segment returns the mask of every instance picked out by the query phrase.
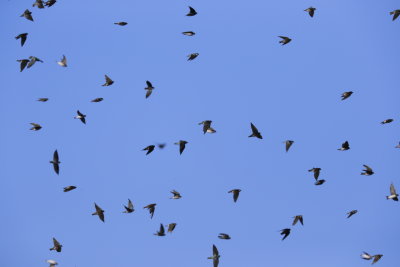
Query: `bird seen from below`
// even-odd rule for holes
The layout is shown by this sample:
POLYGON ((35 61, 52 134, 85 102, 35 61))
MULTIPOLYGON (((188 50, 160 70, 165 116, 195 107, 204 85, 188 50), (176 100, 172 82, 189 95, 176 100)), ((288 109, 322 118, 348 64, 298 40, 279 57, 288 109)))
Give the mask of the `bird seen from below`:
POLYGON ((351 211, 347 213, 347 218, 349 218, 356 214, 358 211, 359 210, 351 210, 351 211))
POLYGON ((114 82, 109 76, 105 75, 105 83, 101 86, 111 86, 114 82))
POLYGON ((280 40, 279 43, 282 43, 280 44, 285 45, 291 42, 292 40, 291 38, 284 36, 277 36, 283 40, 280 40))
POLYGON ((340 148, 336 150, 345 151, 350 149, 349 142, 348 141, 344 141, 346 142, 342 143, 341 148, 340 148))
POLYGON ((367 165, 363 165, 365 169, 361 171, 364 171, 360 174, 363 175, 369 176, 374 174, 374 171, 367 165))
POLYGON ((199 53, 192 53, 187 56, 188 57, 188 61, 192 61, 193 60, 199 56, 199 53))
POLYGON ((121 26, 125 26, 129 23, 125 22, 117 22, 113 24, 121 26))
POLYGON ((398 10, 395 10, 391 12, 390 11, 390 15, 393 15, 392 21, 396 20, 399 16, 400 14, 400 9, 396 9, 398 10))
POLYGON ((187 32, 182 32, 183 35, 190 36, 194 36, 195 34, 195 32, 191 31, 185 31, 187 32))
POLYGON ((38 98, 37 101, 42 102, 46 102, 50 99, 48 98, 38 98))
POLYGON ((129 198, 128 200, 128 206, 125 206, 124 204, 125 211, 122 212, 124 213, 130 213, 134 212, 134 206, 131 200, 129 198))
POLYGON ((53 247, 48 250, 51 250, 49 251, 54 250, 58 252, 61 252, 62 248, 62 246, 54 237, 53 240, 53 247))
POLYGON ((58 152, 56 149, 53 154, 53 160, 49 162, 52 164, 53 164, 53 168, 57 175, 59 174, 59 165, 61 162, 59 161, 59 157, 58 152))
POLYGON ((21 47, 24 46, 25 43, 27 39, 28 33, 22 33, 15 37, 16 40, 21 39, 21 47))
POLYGON ((173 144, 178 145, 179 145, 179 151, 181 155, 185 149, 186 145, 188 142, 183 140, 181 140, 173 144))
POLYGON ((195 9, 190 6, 189 7, 189 13, 186 14, 186 16, 195 16, 197 13, 195 9))
POLYGON ((153 235, 161 236, 165 236, 165 230, 163 224, 160 224, 160 227, 159 231, 158 231, 153 235))
POLYGON ((232 193, 233 195, 233 199, 235 203, 237 202, 239 195, 241 191, 241 189, 233 189, 229 191, 228 192, 228 193, 232 193))
POLYGON ((394 121, 393 119, 387 119, 383 121, 382 120, 381 124, 388 124, 394 121))
POLYGON ((151 216, 151 220, 152 219, 155 211, 155 206, 158 204, 152 203, 154 204, 150 204, 144 207, 144 208, 148 209, 149 212, 151 216))
POLYGON ((252 134, 247 137, 257 137, 259 139, 263 139, 262 135, 261 134, 253 123, 251 123, 251 126, 252 134))
POLYGON ((168 225, 168 230, 166 230, 170 233, 172 233, 174 230, 177 224, 175 223, 171 223, 169 224, 168 225))
POLYGON ((28 20, 32 21, 32 22, 34 21, 32 16, 32 12, 30 12, 27 8, 22 15, 19 17, 23 17, 27 19, 28 20))
POLYGON ((308 170, 308 172, 313 172, 314 174, 315 181, 316 180, 318 180, 320 174, 321 168, 319 168, 313 167, 313 168, 308 170))
POLYGON ((297 224, 297 222, 298 222, 302 223, 300 224, 303 225, 303 216, 301 215, 296 215, 294 218, 292 225, 293 225, 293 226, 297 224))
POLYGON ((91 102, 96 103, 103 101, 103 98, 99 97, 100 98, 96 98, 92 100, 91 101, 91 102))
POLYGON ((175 190, 173 190, 170 192, 174 195, 169 199, 178 199, 182 198, 181 194, 175 190))
POLYGON ((30 60, 28 64, 27 63, 27 68, 29 68, 33 66, 36 62, 40 62, 42 63, 44 62, 40 59, 34 56, 30 56, 29 58, 30 60))
POLYGON ((283 143, 285 143, 285 149, 287 153, 292 145, 293 145, 294 141, 290 140, 287 140, 283 143))
POLYGON ((213 254, 213 256, 209 257, 208 258, 208 259, 212 259, 213 261, 213 267, 218 267, 220 255, 219 256, 219 252, 216 246, 214 244, 212 250, 213 254))
POLYGON ((146 100, 152 93, 153 89, 155 89, 150 81, 146 81, 146 83, 147 87, 143 88, 147 91, 145 96, 146 100))
POLYGON ((34 131, 38 131, 43 128, 42 127, 40 124, 36 123, 29 123, 33 126, 29 129, 34 131))
POLYGON ((57 64, 63 67, 67 67, 67 60, 65 55, 63 55, 62 59, 59 61, 57 61, 57 64))
POLYGON ((286 239, 290 234, 291 230, 290 228, 284 228, 286 229, 282 229, 280 235, 281 235, 283 236, 282 241, 286 239))
POLYGON ((146 155, 150 154, 155 149, 155 145, 150 145, 141 150, 143 151, 147 151, 146 155))
POLYGON ((207 120, 203 121, 197 124, 199 125, 203 125, 203 132, 204 134, 209 133, 215 133, 216 131, 211 126, 212 121, 210 120, 207 120))
POLYGON ((318 186, 323 184, 327 181, 323 179, 319 180, 317 180, 314 184, 318 186))
POLYGON ((219 239, 228 240, 232 239, 231 238, 228 234, 222 233, 221 232, 218 236, 219 239))
POLYGON ((342 96, 341 94, 342 100, 341 98, 342 101, 350 97, 353 93, 352 91, 349 91, 342 93, 342 96))
POLYGON ((391 199, 395 201, 398 201, 398 196, 400 195, 398 195, 394 186, 393 183, 390 186, 390 195, 385 197, 387 198, 385 199, 391 199))
POLYGON ((68 192, 73 190, 77 188, 76 186, 68 186, 63 188, 63 192, 68 192))
POLYGON ((78 109, 77 112, 77 116, 73 117, 76 119, 80 119, 80 121, 84 124, 86 124, 86 115, 81 113, 78 109))
POLYGON ((317 8, 311 7, 308 8, 303 11, 308 12, 309 16, 312 17, 313 17, 316 9, 317 8))
POLYGON ((105 211, 99 207, 96 203, 94 203, 95 207, 95 211, 96 210, 93 214, 92 212, 93 217, 95 215, 97 215, 102 222, 105 222, 105 218, 104 213, 105 211))

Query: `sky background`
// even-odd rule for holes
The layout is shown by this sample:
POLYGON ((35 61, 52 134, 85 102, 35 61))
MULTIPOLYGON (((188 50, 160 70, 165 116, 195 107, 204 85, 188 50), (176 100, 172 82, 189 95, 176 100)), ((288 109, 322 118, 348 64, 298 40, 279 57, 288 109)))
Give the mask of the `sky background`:
POLYGON ((128 1, 67 1, 59 0, 53 7, 40 10, 32 7, 34 0, 3 0, 0 37, 2 41, 0 112, 2 122, 0 160, 0 199, 2 215, 0 234, 0 266, 47 266, 46 259, 54 259, 62 266, 128 267, 133 266, 163 267, 211 266, 212 243, 217 246, 221 255, 220 266, 240 267, 247 266, 361 267, 372 264, 359 258, 362 252, 385 255, 376 266, 398 267, 399 203, 386 199, 391 181, 400 190, 398 167, 400 149, 394 148, 399 141, 399 69, 398 60, 400 19, 393 22, 389 12, 400 8, 398 1, 345 0, 327 1, 284 0, 216 1, 128 1), (16 60, 36 56, 44 61, 20 73, 16 60), (153 236, 161 223, 166 224, 176 222, 176 231, 164 237, 153 236), (320 178, 328 182, 317 188, 312 173, 306 172, 313 167, 322 167, 320 178), (204 135, 198 122, 212 120, 217 133, 204 135), (55 175, 50 161, 56 148, 60 156, 60 176, 55 175), (142 149, 148 145, 167 142, 165 150, 156 150, 147 157, 142 149), (105 224, 93 215, 95 202, 105 210, 105 224), (249 138, 251 121, 257 126, 264 139, 249 138), (61 254, 50 250, 53 236, 64 246, 61 254), (376 174, 368 177, 360 175, 363 163, 371 166, 376 174), (291 227, 292 217, 303 213, 305 225, 291 227), (153 220, 143 207, 151 203, 158 203, 153 220), (122 213, 129 197, 135 204, 135 213, 122 213), (238 202, 234 203, 228 191, 234 188, 242 189, 238 202), (151 81, 155 89, 149 99, 145 99, 146 80, 151 81), (13 37, 25 32, 30 33, 24 47, 13 37), (78 109, 88 117, 86 126, 74 118, 78 109), (27 7, 32 11, 34 22, 19 17, 27 7), (279 230, 292 227, 292 234, 282 242, 279 230), (174 141, 189 141, 181 156, 174 141), (294 39, 288 45, 280 46, 278 34, 294 39), (63 68, 56 64, 63 54, 67 56, 69 67, 63 68), (105 73, 116 82, 112 86, 102 87, 105 73), (283 141, 288 139, 296 141, 289 152, 285 152, 283 141), (169 200, 173 188, 184 196, 179 200, 169 200), (44 128, 36 132, 29 130, 31 122, 40 123, 44 128), (198 16, 187 18, 188 4, 197 10, 198 16), (352 150, 342 152, 337 150, 347 139, 352 150), (341 101, 340 94, 346 91, 355 92, 348 100, 341 101), (313 19, 304 10, 310 6, 318 8, 313 19), (232 240, 218 240, 218 233, 230 233, 232 240), (62 188, 69 185, 78 186, 76 190, 64 194, 62 188), (186 55, 197 52, 201 55, 193 61, 187 61, 186 55), (347 220, 346 213, 354 208, 360 212, 347 220), (393 117, 394 123, 381 125, 380 121, 393 117), (195 31, 193 38, 182 35, 182 31, 195 31), (96 96, 105 98, 102 103, 90 103, 96 96), (49 97, 48 103, 36 102, 38 97, 49 97), (114 25, 118 21, 129 22, 125 27, 114 25))

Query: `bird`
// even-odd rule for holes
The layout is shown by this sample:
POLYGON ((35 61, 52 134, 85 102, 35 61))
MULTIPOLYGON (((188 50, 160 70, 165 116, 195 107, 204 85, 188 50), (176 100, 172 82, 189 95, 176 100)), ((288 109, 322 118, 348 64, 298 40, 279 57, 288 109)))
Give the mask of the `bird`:
POLYGON ((385 199, 391 199, 395 201, 398 201, 398 196, 400 195, 398 195, 394 186, 393 183, 390 186, 390 195, 385 197, 387 198, 385 199))
POLYGON ((315 181, 316 179, 317 181, 320 174, 321 168, 312 167, 314 168, 311 169, 307 171, 309 172, 313 172, 314 174, 315 181))
POLYGON ((147 99, 152 93, 153 89, 156 89, 151 85, 153 84, 149 81, 146 81, 146 83, 147 87, 143 89, 147 90, 145 97, 147 99))
POLYGON ((368 166, 367 165, 363 165, 365 169, 361 171, 364 171, 360 174, 363 175, 369 176, 374 174, 373 170, 368 166))
POLYGON ((368 253, 367 252, 363 252, 361 255, 361 258, 365 260, 370 260, 374 257, 372 256, 368 253))
POLYGON ((344 100, 350 97, 353 93, 352 91, 349 91, 342 93, 341 97, 343 98, 340 100, 344 100))
POLYGON ((46 102, 50 99, 46 98, 38 98, 37 101, 42 102, 46 102))
POLYGON ((127 22, 118 22, 114 23, 115 25, 124 26, 128 24, 127 22))
POLYGON ((175 223, 171 223, 167 225, 168 227, 168 232, 171 233, 172 233, 175 228, 177 224, 175 223))
POLYGON ((183 140, 179 140, 181 141, 175 143, 173 144, 179 145, 179 151, 181 155, 185 149, 186 145, 188 142, 183 140))
POLYGON ((359 211, 357 210, 351 210, 351 211, 347 213, 347 218, 349 218, 354 215, 359 211))
POLYGON ((44 62, 40 59, 34 56, 30 56, 29 58, 30 60, 28 64, 27 63, 27 68, 29 68, 33 66, 36 62, 40 62, 42 63, 44 62))
POLYGON ((174 195, 169 199, 180 199, 182 197, 180 193, 175 190, 173 190, 170 192, 174 195))
POLYGON ((33 126, 30 128, 30 130, 37 131, 41 129, 43 127, 39 124, 35 123, 29 123, 33 126))
POLYGON ((57 62, 59 65, 63 67, 67 67, 67 60, 64 54, 61 60, 57 62))
POLYGON ((376 254, 378 255, 374 255, 373 258, 374 258, 372 264, 374 264, 380 260, 383 256, 382 254, 376 254))
POLYGON ((53 160, 49 162, 52 164, 53 164, 53 168, 57 175, 59 174, 59 165, 61 162, 59 161, 59 157, 58 152, 56 149, 53 154, 53 160))
POLYGON ((165 143, 161 143, 159 144, 158 145, 159 150, 160 149, 164 149, 166 145, 165 143))
POLYGON ((34 21, 33 18, 31 14, 33 13, 31 12, 27 9, 26 9, 22 15, 19 17, 24 17, 28 20, 32 21, 32 22, 34 21))
POLYGON ((73 118, 78 119, 80 119, 83 124, 86 124, 86 115, 82 114, 78 109, 77 112, 78 115, 73 118))
POLYGON ((153 235, 161 236, 165 236, 165 230, 163 224, 160 224, 160 227, 159 231, 158 231, 153 235))
POLYGON ((105 76, 105 83, 101 86, 109 86, 113 84, 115 82, 113 80, 106 75, 105 76))
POLYGON ((34 4, 31 6, 33 7, 37 6, 39 9, 43 9, 44 7, 44 5, 43 0, 36 0, 34 4))
POLYGON ((239 195, 241 191, 241 189, 233 189, 227 192, 229 193, 233 193, 233 199, 235 203, 237 202, 239 195))
POLYGON ((317 8, 311 7, 308 8, 303 11, 309 12, 307 13, 311 16, 309 17, 313 17, 316 9, 317 8))
POLYGON ((103 101, 103 98, 99 97, 100 98, 96 98, 92 100, 90 101, 96 103, 103 101))
POLYGON ((59 265, 57 264, 59 263, 54 260, 48 260, 45 262, 49 263, 49 267, 55 267, 57 265, 59 265))
POLYGON ((102 222, 106 222, 103 220, 105 219, 104 216, 104 210, 103 210, 95 203, 94 203, 96 211, 93 213, 91 214, 93 215, 97 215, 102 222))
POLYGON ((400 9, 396 9, 398 10, 395 10, 391 12, 390 11, 390 15, 393 15, 393 17, 392 21, 396 20, 399 16, 400 14, 400 9))
POLYGON ((22 33, 15 37, 16 40, 21 39, 21 47, 24 45, 27 39, 28 33, 22 33))
POLYGON ((301 224, 302 226, 303 224, 303 216, 301 215, 295 215, 297 216, 293 217, 294 219, 292 224, 293 226, 297 224, 298 220, 301 224))
POLYGON ((199 53, 192 53, 187 56, 188 57, 188 61, 192 61, 193 60, 199 56, 199 53))
POLYGON ((150 204, 144 207, 145 208, 147 208, 151 216, 152 219, 155 211, 155 208, 156 204, 154 203, 155 204, 150 204))
POLYGON ((394 147, 396 148, 400 148, 400 141, 399 144, 394 147))
POLYGON ((124 213, 130 213, 134 212, 134 207, 132 202, 129 198, 128 200, 128 206, 125 206, 124 204, 125 211, 122 212, 124 213))
POLYGON ((211 125, 212 121, 210 120, 207 120, 203 121, 197 124, 199 125, 203 125, 203 132, 204 134, 209 133, 214 133, 217 131, 211 127, 211 125))
POLYGON ((55 4, 57 0, 49 0, 45 2, 45 6, 50 7, 55 4))
POLYGON ((292 41, 292 39, 288 37, 284 36, 277 36, 283 40, 280 40, 279 43, 282 43, 280 44, 285 45, 292 41))
POLYGON ((219 239, 228 240, 232 239, 231 238, 228 234, 222 233, 221 232, 218 236, 219 239))
POLYGON ((317 185, 321 185, 325 183, 327 181, 323 179, 320 180, 316 181, 315 184, 315 185, 319 186, 317 185))
POLYGON ((394 121, 393 119, 387 119, 383 121, 382 120, 381 124, 386 124, 390 123, 394 121))
POLYGON ((209 257, 208 258, 208 259, 212 259, 213 261, 213 267, 218 267, 219 261, 220 256, 217 248, 214 244, 213 247, 213 256, 209 257))
POLYGON ((289 228, 284 228, 286 229, 282 229, 280 235, 281 235, 283 236, 282 241, 288 237, 286 236, 289 236, 291 229, 289 228))
POLYGON ((66 186, 68 187, 64 187, 63 191, 66 192, 72 191, 73 190, 77 188, 76 186, 66 186))
POLYGON ((287 153, 292 145, 293 145, 294 141, 291 140, 287 140, 283 143, 285 143, 285 148, 287 153))
POLYGON ((150 154, 155 148, 155 145, 150 145, 148 146, 143 149, 142 150, 142 151, 146 151, 147 149, 147 151, 146 155, 150 154))
POLYGON ((261 134, 253 123, 251 123, 251 126, 252 134, 247 137, 256 137, 260 139, 264 139, 263 138, 261 134))
POLYGON ((342 143, 341 148, 340 148, 336 150, 345 151, 350 149, 348 141, 344 141, 346 142, 342 143))
POLYGON ((189 6, 189 13, 185 16, 195 16, 197 13, 195 9, 189 6))
POLYGON ((195 32, 191 31, 185 31, 187 32, 182 32, 183 35, 190 36, 194 36, 195 34, 195 32))
POLYGON ((51 249, 50 247, 50 251, 53 250, 58 251, 56 252, 61 252, 62 248, 62 246, 54 237, 53 240, 53 245, 54 245, 51 249))
POLYGON ((22 72, 25 68, 29 62, 31 60, 27 59, 19 59, 21 60, 17 60, 17 62, 20 62, 20 72, 22 72))

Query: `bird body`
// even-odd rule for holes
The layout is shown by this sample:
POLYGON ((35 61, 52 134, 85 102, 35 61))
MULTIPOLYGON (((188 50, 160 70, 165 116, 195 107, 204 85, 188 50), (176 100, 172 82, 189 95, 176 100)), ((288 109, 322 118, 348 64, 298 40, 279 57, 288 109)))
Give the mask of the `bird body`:
POLYGON ((152 219, 155 211, 155 206, 158 204, 152 203, 154 204, 150 204, 144 207, 144 208, 148 209, 149 212, 151 216, 152 219))
POLYGON ((124 206, 125 210, 125 211, 122 212, 124 213, 130 213, 134 212, 134 207, 132 202, 129 198, 128 200, 128 206, 124 206))
POLYGON ((398 10, 395 10, 391 12, 390 11, 390 15, 393 15, 392 21, 396 20, 399 16, 400 14, 400 9, 396 9, 398 10))
POLYGON ((66 186, 68 187, 64 187, 63 191, 66 192, 72 191, 73 190, 77 188, 76 186, 66 186))
POLYGON ((288 37, 284 36, 277 36, 283 40, 280 40, 279 43, 282 43, 280 44, 285 45, 292 41, 292 39, 288 37))
POLYGON ((289 228, 284 228, 286 229, 282 229, 280 234, 283 235, 282 241, 288 237, 290 233, 291 229, 289 228))
POLYGON ((105 76, 105 83, 101 86, 109 86, 113 84, 114 82, 111 78, 106 75, 105 76))
POLYGON ((58 64, 59 65, 63 67, 67 67, 67 60, 65 56, 64 54, 61 60, 57 62, 58 64))
POLYGON ((203 132, 204 134, 209 133, 214 133, 217 131, 211 127, 211 125, 212 121, 210 120, 207 120, 203 121, 197 124, 202 125, 203 125, 203 132))
POLYGON ((170 192, 174 195, 169 199, 178 199, 182 198, 181 194, 175 190, 173 190, 170 192))
POLYGON ((341 97, 343 98, 340 100, 344 100, 350 97, 353 93, 352 91, 350 91, 342 93, 341 97))
POLYGON ((128 24, 127 22, 118 22, 114 23, 115 25, 124 26, 128 24))
POLYGON ((151 85, 153 84, 149 81, 146 81, 146 85, 148 86, 143 89, 147 90, 145 98, 148 98, 152 93, 153 89, 156 89, 151 85))
POLYGON ((283 143, 285 143, 285 149, 287 153, 292 145, 293 145, 294 141, 290 140, 287 140, 283 143))
POLYGON ((58 152, 56 149, 53 154, 53 160, 49 162, 52 164, 53 164, 53 168, 57 175, 59 174, 59 165, 61 162, 59 161, 59 157, 58 152))
POLYGON ((50 251, 53 250, 58 251, 56 252, 61 252, 62 248, 62 246, 54 237, 53 240, 53 245, 54 245, 51 249, 50 247, 50 251))
POLYGON ((147 151, 146 155, 150 154, 155 148, 155 145, 150 145, 148 146, 143 149, 142 150, 142 151, 146 151, 147 149, 147 151))
POLYGON ((195 34, 195 32, 191 31, 185 31, 187 32, 183 32, 181 33, 187 36, 194 36, 195 34))
POLYGON ((96 98, 92 100, 91 101, 91 102, 96 103, 103 101, 103 98, 99 97, 101 98, 96 98))
POLYGON ((235 203, 237 202, 239 195, 241 191, 241 189, 233 189, 227 192, 229 193, 233 193, 233 199, 235 203))
POLYGON ((316 8, 312 7, 310 7, 304 10, 304 11, 308 12, 311 18, 312 16, 313 18, 316 8))
POLYGON ((214 244, 213 247, 213 256, 209 257, 208 258, 208 259, 212 259, 213 261, 213 267, 218 267, 219 261, 220 256, 217 248, 214 244))
POLYGON ((30 12, 27 8, 22 15, 19 17, 23 17, 27 19, 28 20, 32 21, 32 22, 34 21, 32 16, 32 12, 30 12))
POLYGON ((327 181, 323 179, 322 179, 317 181, 316 180, 315 185, 321 185, 325 183, 327 181))
POLYGON ((48 260, 45 262, 49 263, 49 267, 55 267, 57 265, 59 265, 57 264, 59 263, 54 260, 48 260))
POLYGON ((374 174, 373 170, 367 165, 363 165, 365 169, 363 171, 361 174, 362 175, 369 176, 374 174))
POLYGON ((365 260, 370 260, 374 257, 372 256, 366 252, 364 252, 361 254, 361 258, 365 260))
POLYGON ((33 66, 36 62, 40 62, 42 63, 44 62, 40 59, 34 56, 30 56, 29 58, 30 60, 28 64, 27 63, 27 68, 29 68, 33 66))
POLYGON ((350 142, 346 141, 343 143, 342 144, 341 148, 340 148, 337 150, 344 151, 351 149, 350 148, 349 143, 350 142))
POLYGON ((192 53, 187 56, 188 57, 188 61, 192 61, 193 60, 199 56, 199 53, 192 53))
POLYGON ((159 231, 158 231, 153 235, 161 236, 165 236, 165 230, 163 224, 160 224, 160 227, 159 231))
POLYGON ((173 143, 180 146, 179 147, 180 154, 182 154, 185 149, 185 147, 188 142, 183 140, 178 141, 180 142, 173 143))
POLYGON ((73 118, 78 119, 80 119, 83 124, 86 124, 86 115, 82 114, 78 109, 77 112, 78 115, 73 118))
POLYGON ((352 210, 346 214, 348 215, 347 218, 349 218, 354 215, 359 211, 356 210, 352 210))
POLYGON ((218 237, 219 238, 225 240, 230 240, 231 238, 228 234, 222 233, 220 233, 218 237))
POLYGON ((95 203, 94 203, 96 211, 93 213, 91 214, 93 215, 97 215, 102 222, 105 222, 104 211, 105 210, 103 210, 95 203))
POLYGON ((316 181, 317 181, 320 174, 321 168, 317 168, 313 167, 312 169, 308 170, 308 172, 312 172, 314 173, 314 177, 316 181))
POLYGON ((195 9, 189 6, 189 13, 185 16, 195 16, 197 13, 195 9))
POLYGON ((262 135, 261 134, 253 123, 251 123, 251 126, 252 134, 247 137, 257 137, 259 139, 263 139, 262 135))
POLYGON ((390 123, 394 121, 393 119, 387 119, 383 121, 382 120, 381 124, 386 124, 390 123))
POLYGON ((46 98, 40 98, 36 101, 42 102, 46 102, 50 99, 46 98))
POLYGON ((16 40, 21 39, 21 47, 24 45, 27 39, 27 37, 28 33, 22 33, 15 37, 16 40))
POLYGON ((393 183, 390 186, 390 195, 385 197, 388 199, 391 199, 395 201, 398 201, 398 196, 400 195, 398 195, 394 186, 393 183))
POLYGON ((41 129, 43 127, 39 124, 35 123, 29 123, 33 126, 30 128, 30 130, 37 131, 41 129))
POLYGON ((303 216, 301 215, 296 215, 294 218, 294 220, 292 224, 293 226, 297 224, 297 222, 298 222, 302 223, 300 224, 303 225, 303 216))

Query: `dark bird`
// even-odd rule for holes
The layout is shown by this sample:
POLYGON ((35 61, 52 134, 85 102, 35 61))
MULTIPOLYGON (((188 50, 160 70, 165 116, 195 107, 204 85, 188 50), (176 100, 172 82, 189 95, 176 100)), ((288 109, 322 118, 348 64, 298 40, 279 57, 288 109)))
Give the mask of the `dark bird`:
POLYGON ((260 139, 264 139, 263 138, 261 134, 255 126, 255 125, 251 123, 251 126, 252 134, 247 137, 256 137, 260 139))
POLYGON ((288 237, 286 236, 289 236, 291 229, 289 228, 284 228, 286 229, 282 229, 280 235, 281 235, 283 236, 282 241, 288 237))
POLYGON ((203 131, 204 135, 206 133, 214 133, 217 131, 211 127, 211 125, 212 121, 210 120, 207 120, 203 121, 197 124, 199 125, 203 125, 203 131))
POLYGON ((115 25, 124 26, 128 24, 127 22, 118 22, 114 23, 115 25))
POLYGON ((168 226, 168 232, 171 233, 173 232, 177 224, 175 223, 170 223, 168 226))
POLYGON ((399 144, 394 147, 396 148, 400 148, 400 141, 399 144))
POLYGON ((358 212, 358 210, 351 210, 351 211, 347 213, 347 218, 349 218, 358 212))
POLYGON ((367 252, 363 252, 361 255, 361 258, 365 260, 370 260, 374 257, 372 256, 368 253, 367 252))
POLYGON ((166 145, 165 143, 160 143, 162 144, 158 144, 158 148, 160 149, 164 149, 166 145))
POLYGON ((86 124, 86 115, 82 114, 78 109, 77 112, 78 115, 73 118, 78 119, 80 119, 82 123, 86 124))
POLYGON ((179 149, 181 155, 185 149, 185 147, 188 142, 183 140, 181 140, 178 142, 173 144, 179 145, 179 149))
POLYGON ((50 99, 46 98, 40 98, 36 101, 42 102, 46 102, 50 99))
POLYGON ((195 32, 191 31, 185 31, 187 32, 183 32, 181 33, 187 36, 194 36, 195 34, 195 32))
POLYGON ((195 9, 189 6, 189 13, 185 16, 195 16, 197 13, 195 9))
POLYGON ((21 60, 17 60, 17 62, 20 62, 20 72, 22 72, 25 68, 29 62, 29 59, 19 59, 21 60))
POLYGON ((398 10, 395 10, 391 12, 390 11, 390 15, 393 15, 393 17, 392 21, 396 20, 399 16, 400 14, 400 9, 396 9, 398 10))
POLYGON ((213 247, 213 256, 209 257, 208 258, 208 259, 212 259, 213 261, 213 267, 218 267, 219 261, 220 256, 217 248, 214 244, 213 247))
POLYGON ((316 9, 317 8, 311 7, 308 8, 303 11, 309 12, 307 13, 311 16, 309 17, 313 17, 316 9))
POLYGON ((386 124, 390 123, 394 121, 393 119, 387 119, 383 121, 382 120, 381 124, 386 124))
POLYGON ((327 181, 323 179, 316 181, 314 184, 318 186, 319 185, 321 185, 325 183, 327 181))
POLYGON ((52 164, 53 164, 54 172, 55 170, 56 174, 59 174, 59 165, 61 162, 59 161, 59 157, 58 152, 56 149, 53 154, 53 160, 49 162, 52 164))
POLYGON ((155 204, 150 204, 144 207, 145 208, 147 208, 151 216, 152 219, 155 211, 155 208, 156 204, 154 203, 155 204))
POLYGON ((27 63, 27 68, 29 68, 33 66, 36 62, 40 62, 43 63, 43 61, 36 57, 32 56, 29 57, 30 60, 28 64, 27 63))
POLYGON ((115 82, 106 75, 105 76, 105 83, 101 86, 109 86, 113 84, 115 82))
POLYGON ((390 195, 385 197, 388 199, 391 199, 395 201, 398 201, 398 196, 399 196, 396 192, 396 190, 393 184, 391 184, 390 187, 390 195))
POLYGON ((152 93, 153 89, 156 89, 151 85, 153 84, 149 81, 146 81, 146 83, 147 87, 143 89, 147 90, 146 95, 145 97, 148 98, 152 93))
POLYGON ((58 0, 49 0, 45 2, 45 6, 49 7, 53 6, 56 2, 58 0))
POLYGON ((132 202, 129 198, 128 200, 128 206, 125 206, 124 204, 125 211, 122 212, 124 213, 130 213, 134 212, 134 207, 132 202))
POLYGON ((317 168, 313 167, 313 168, 307 171, 315 173, 314 174, 315 181, 316 179, 317 181, 320 174, 321 168, 317 168))
POLYGON ((173 190, 170 192, 174 195, 169 199, 180 199, 182 197, 180 193, 175 190, 173 190))
POLYGON ((103 101, 103 98, 99 97, 101 98, 96 98, 90 101, 96 103, 103 101))
POLYGON ((293 40, 288 37, 282 36, 277 36, 279 37, 283 40, 280 40, 279 43, 282 43, 280 44, 285 45, 292 41, 293 40))
POLYGON ((53 250, 58 251, 56 252, 61 252, 62 248, 62 246, 54 237, 53 240, 53 245, 54 245, 51 249, 50 247, 50 251, 53 250))
POLYGON ((15 37, 16 40, 21 39, 21 47, 24 45, 27 39, 28 33, 22 33, 15 37))
POLYGON ((101 219, 100 220, 104 222, 104 210, 103 210, 95 203, 94 202, 96 211, 93 213, 91 214, 94 215, 99 215, 97 216, 101 219))
POLYGON ((344 141, 346 142, 342 143, 341 148, 340 148, 337 150, 344 151, 349 150, 350 149, 348 141, 344 141))
POLYGON ((188 57, 188 61, 189 61, 193 60, 199 56, 199 53, 192 53, 187 56, 188 57))
POLYGON ((352 91, 350 91, 342 93, 341 97, 343 98, 340 100, 344 100, 350 97, 353 93, 352 91))
POLYGON ((227 234, 223 233, 222 233, 221 232, 218 236, 218 238, 225 240, 228 240, 232 238, 227 234))
POLYGON ((147 151, 146 155, 150 154, 155 148, 155 145, 150 145, 148 146, 143 149, 142 150, 142 151, 146 151, 147 149, 147 151))
POLYGON ((159 231, 158 231, 153 235, 161 236, 165 236, 165 230, 163 225, 161 224, 160 223, 160 227, 159 231))
POLYGON ((237 202, 237 200, 241 191, 241 189, 233 189, 227 192, 229 193, 233 193, 233 198, 234 202, 237 202))
POLYGON ((73 190, 77 188, 76 186, 66 186, 68 187, 64 187, 63 191, 66 192, 72 191, 73 190))
POLYGON ((294 141, 290 140, 286 140, 285 143, 285 147, 287 153, 292 145, 293 145, 294 141))
POLYGON ((29 123, 33 126, 30 128, 30 130, 37 131, 41 129, 43 127, 39 124, 35 123, 29 123))
POLYGON ((364 171, 360 174, 363 175, 369 176, 374 174, 373 170, 368 166, 367 165, 363 165, 365 169, 361 171, 364 171))
POLYGON ((26 9, 22 15, 19 17, 25 17, 27 20, 34 21, 32 15, 31 16, 32 12, 31 12, 27 9, 26 9))
POLYGON ((59 65, 63 67, 67 67, 67 60, 65 55, 64 54, 61 60, 57 62, 58 64, 59 65))
POLYGON ((44 5, 43 0, 36 0, 34 4, 31 6, 33 7, 37 6, 39 9, 43 9, 44 7, 44 5))
POLYGON ((374 255, 373 258, 374 258, 372 264, 374 264, 380 260, 383 256, 382 254, 376 254, 378 255, 374 255))
POLYGON ((292 225, 293 225, 293 226, 297 224, 298 220, 301 224, 302 226, 303 224, 303 216, 301 215, 296 215, 294 218, 292 225))

